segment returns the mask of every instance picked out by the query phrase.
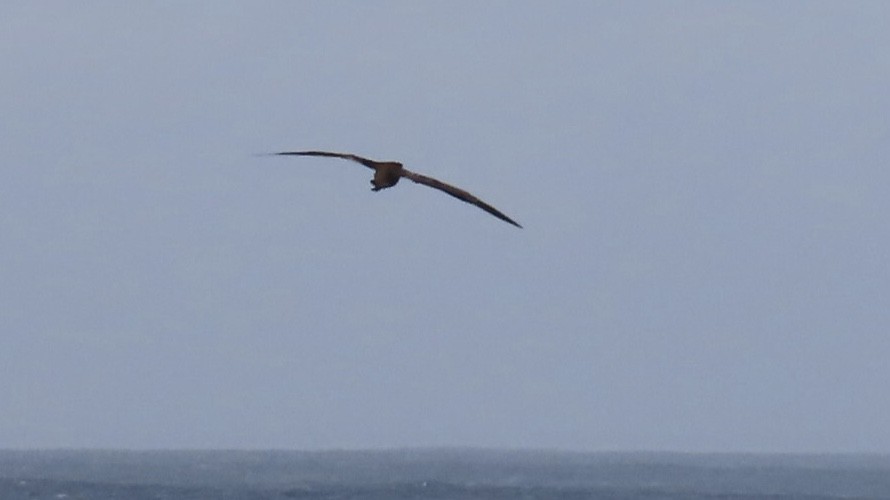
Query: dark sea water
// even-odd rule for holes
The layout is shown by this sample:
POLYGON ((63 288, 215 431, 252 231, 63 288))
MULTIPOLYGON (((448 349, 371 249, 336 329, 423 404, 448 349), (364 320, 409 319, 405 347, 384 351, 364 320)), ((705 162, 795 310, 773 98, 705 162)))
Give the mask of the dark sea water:
POLYGON ((409 450, 381 451, 82 451, 72 450, 30 451, 0 450, 0 500, 36 499, 151 500, 214 499, 587 499, 890 499, 890 456, 831 455, 729 455, 650 453, 587 453, 473 450, 409 450))

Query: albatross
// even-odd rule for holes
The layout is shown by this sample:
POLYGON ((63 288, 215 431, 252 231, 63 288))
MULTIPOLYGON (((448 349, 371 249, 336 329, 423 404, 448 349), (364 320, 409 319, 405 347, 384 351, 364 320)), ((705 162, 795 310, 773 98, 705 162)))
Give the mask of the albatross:
POLYGON ((274 156, 307 156, 330 157, 354 161, 374 170, 374 175, 371 181, 373 191, 378 191, 395 186, 403 176, 414 182, 438 189, 458 199, 476 206, 496 217, 519 228, 522 226, 492 206, 466 191, 428 176, 413 172, 403 167, 402 163, 391 161, 376 161, 352 154, 321 151, 288 151, 282 152, 270 153, 274 156))

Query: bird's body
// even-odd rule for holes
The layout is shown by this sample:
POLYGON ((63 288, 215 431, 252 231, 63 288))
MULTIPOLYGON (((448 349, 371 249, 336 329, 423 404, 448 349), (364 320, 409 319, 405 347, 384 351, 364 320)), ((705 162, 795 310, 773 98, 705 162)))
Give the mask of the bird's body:
POLYGON ((372 190, 375 191, 395 186, 402 176, 404 170, 405 170, 402 164, 397 162, 380 162, 376 167, 372 181, 373 186, 372 190))
POLYGON ((393 161, 377 161, 346 153, 339 153, 320 151, 298 151, 294 152, 280 152, 271 154, 282 156, 311 156, 334 157, 354 161, 374 170, 374 175, 371 181, 373 192, 395 186, 403 176, 414 182, 438 189, 462 201, 475 205, 496 217, 517 227, 523 227, 504 214, 468 192, 430 177, 405 169, 401 163, 393 161))

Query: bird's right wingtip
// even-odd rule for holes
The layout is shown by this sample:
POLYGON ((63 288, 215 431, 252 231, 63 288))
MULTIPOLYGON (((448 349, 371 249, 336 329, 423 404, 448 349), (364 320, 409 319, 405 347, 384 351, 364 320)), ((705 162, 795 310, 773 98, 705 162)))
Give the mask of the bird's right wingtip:
POLYGON ((496 214, 496 216, 505 222, 506 222, 518 228, 523 229, 523 226, 521 225, 517 222, 503 214, 498 213, 500 214, 496 214))

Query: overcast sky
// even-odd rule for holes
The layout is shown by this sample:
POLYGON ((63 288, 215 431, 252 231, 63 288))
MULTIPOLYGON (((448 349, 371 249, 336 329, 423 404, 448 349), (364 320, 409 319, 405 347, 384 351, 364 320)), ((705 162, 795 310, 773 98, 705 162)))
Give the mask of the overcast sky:
POLYGON ((0 13, 0 447, 203 448, 367 448, 441 445, 556 449, 890 453, 890 196, 890 4, 883 2, 508 2, 4 1, 0 13), (261 157, 258 152, 323 148, 404 162, 408 168, 466 188, 524 225, 521 230, 430 188, 408 182, 372 194, 370 170, 338 159, 261 157))

